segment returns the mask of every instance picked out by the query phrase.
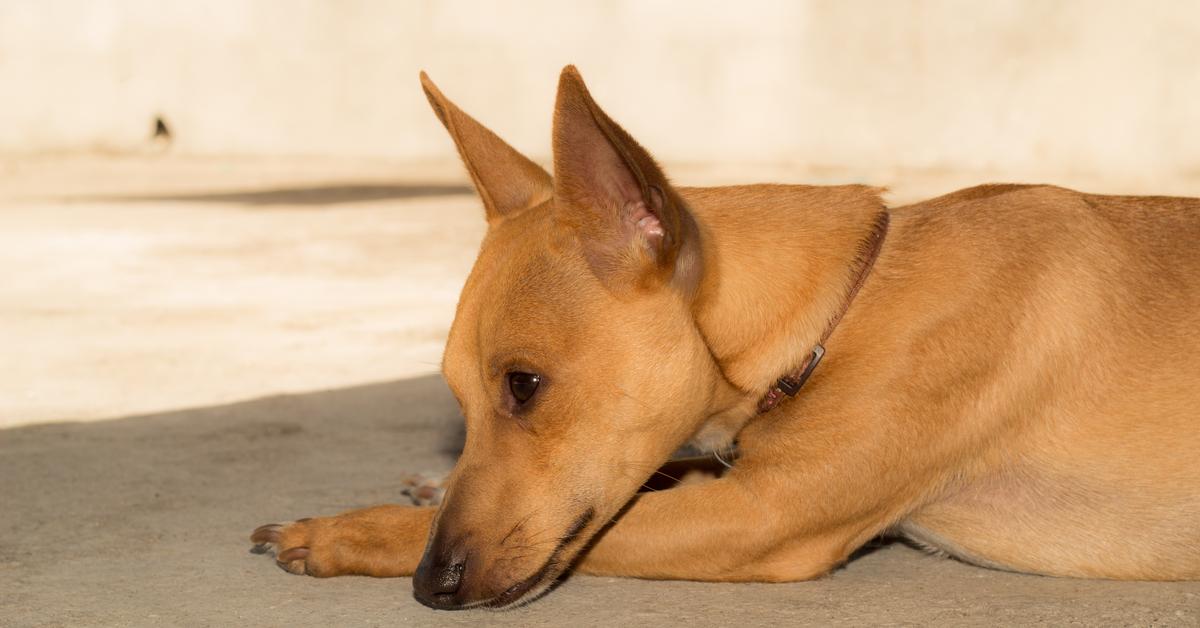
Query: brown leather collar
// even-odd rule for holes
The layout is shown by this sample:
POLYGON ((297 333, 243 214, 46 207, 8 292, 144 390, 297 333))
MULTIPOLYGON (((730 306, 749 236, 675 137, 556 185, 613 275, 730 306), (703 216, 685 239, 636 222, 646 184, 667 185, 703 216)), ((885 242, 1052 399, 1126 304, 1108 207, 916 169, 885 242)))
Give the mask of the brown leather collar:
POLYGON ((889 227, 889 213, 885 210, 878 217, 871 235, 862 244, 862 254, 855 260, 859 268, 856 278, 841 307, 829 321, 820 339, 796 370, 784 375, 776 381, 758 403, 758 413, 765 413, 777 406, 786 397, 792 397, 796 395, 818 365, 825 353, 825 344, 847 311, 869 275, 880 252, 889 227))

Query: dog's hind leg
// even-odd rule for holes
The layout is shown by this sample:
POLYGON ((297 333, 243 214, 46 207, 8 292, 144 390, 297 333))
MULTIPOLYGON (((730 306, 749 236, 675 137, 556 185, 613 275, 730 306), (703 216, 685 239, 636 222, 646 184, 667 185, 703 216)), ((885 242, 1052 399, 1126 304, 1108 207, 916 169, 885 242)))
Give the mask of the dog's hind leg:
POLYGON ((250 537, 258 553, 274 550, 278 565, 288 572, 319 577, 346 575, 364 575, 378 577, 412 576, 421 557, 436 508, 393 505, 383 505, 346 512, 336 516, 304 519, 284 524, 272 524, 259 527, 250 537))

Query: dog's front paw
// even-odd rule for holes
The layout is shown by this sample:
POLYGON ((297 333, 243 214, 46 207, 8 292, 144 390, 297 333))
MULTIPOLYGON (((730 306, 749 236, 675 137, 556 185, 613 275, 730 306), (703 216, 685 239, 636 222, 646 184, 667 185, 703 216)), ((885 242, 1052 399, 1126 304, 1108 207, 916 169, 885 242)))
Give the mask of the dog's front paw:
POLYGON ((419 562, 436 508, 430 507, 383 505, 347 512, 336 516, 301 519, 290 523, 261 525, 249 536, 256 553, 273 552, 278 566, 293 574, 326 577, 351 574, 381 577, 411 576, 419 562))
POLYGON ((251 551, 255 553, 273 553, 277 564, 284 570, 297 575, 325 576, 338 575, 322 568, 321 561, 313 554, 314 520, 309 517, 288 523, 263 525, 257 528, 250 537, 251 542, 255 544, 251 551))

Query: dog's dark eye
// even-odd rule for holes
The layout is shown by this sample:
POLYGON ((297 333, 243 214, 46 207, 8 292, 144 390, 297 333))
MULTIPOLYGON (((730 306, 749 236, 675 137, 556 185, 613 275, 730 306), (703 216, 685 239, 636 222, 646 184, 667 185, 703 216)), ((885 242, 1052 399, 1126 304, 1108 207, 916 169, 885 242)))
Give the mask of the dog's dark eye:
POLYGON ((510 372, 507 376, 509 389, 515 400, 520 404, 527 402, 536 392, 541 380, 540 376, 536 374, 523 372, 510 372))

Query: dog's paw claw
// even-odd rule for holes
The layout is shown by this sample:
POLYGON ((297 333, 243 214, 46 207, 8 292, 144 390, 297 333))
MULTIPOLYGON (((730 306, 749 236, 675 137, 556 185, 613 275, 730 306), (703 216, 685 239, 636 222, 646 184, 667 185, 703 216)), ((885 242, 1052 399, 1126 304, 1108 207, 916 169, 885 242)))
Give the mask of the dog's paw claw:
POLYGON ((274 550, 276 565, 290 573, 301 575, 309 573, 307 562, 310 552, 308 547, 296 543, 306 537, 303 530, 305 522, 310 521, 310 517, 285 524, 267 524, 256 528, 249 538, 255 545, 250 549, 253 554, 265 554, 274 550))
POLYGON ((283 527, 281 524, 268 524, 256 528, 250 537, 251 542, 256 544, 256 548, 264 548, 260 553, 264 552, 272 545, 279 542, 280 536, 280 532, 283 527))
POLYGON ((288 563, 297 560, 302 560, 308 557, 309 553, 309 548, 305 547, 294 547, 283 551, 277 557, 277 561, 283 563, 288 563))
POLYGON ((309 574, 307 560, 311 551, 306 547, 293 547, 279 553, 276 558, 277 565, 286 571, 298 575, 309 574))

